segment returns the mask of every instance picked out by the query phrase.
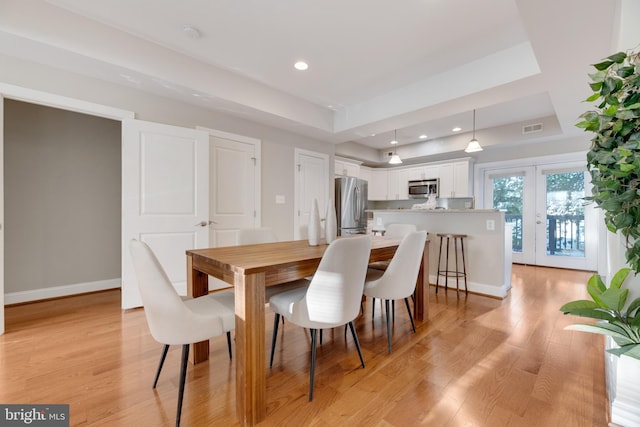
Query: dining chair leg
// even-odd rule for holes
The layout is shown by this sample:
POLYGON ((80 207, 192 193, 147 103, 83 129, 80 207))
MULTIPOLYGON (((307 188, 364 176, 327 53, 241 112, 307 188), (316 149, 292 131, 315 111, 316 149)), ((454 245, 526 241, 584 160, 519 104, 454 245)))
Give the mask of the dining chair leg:
POLYGON ((232 358, 232 351, 231 334, 229 330, 226 334, 227 338, 228 349, 229 357, 230 361, 232 358))
POLYGON ((365 364, 361 350, 360 344, 355 329, 353 321, 352 321, 348 323, 348 324, 352 334, 361 363, 362 368, 365 368, 365 364))
POLYGON ((155 389, 164 363, 169 349, 169 345, 165 344, 163 348, 163 349, 155 378, 153 384, 153 388, 155 389))
POLYGON ((183 399, 185 384, 188 361, 189 349, 190 344, 184 344, 182 350, 182 357, 180 375, 179 392, 177 408, 176 423, 176 427, 179 427, 181 418, 181 414, 183 399))
POLYGON ((280 319, 280 315, 276 312, 274 319, 274 323, 272 337, 272 341, 270 359, 270 363, 269 367, 272 368, 272 367, 274 356, 276 342, 279 323, 280 319))
POLYGON ((374 319, 375 315, 375 300, 377 299, 373 298, 372 299, 372 319, 374 319))
POLYGON ((310 380, 309 397, 309 402, 311 402, 313 398, 314 374, 315 370, 316 356, 316 347, 317 335, 318 329, 311 329, 311 343, 312 347, 311 352, 310 380))
POLYGON ((390 314, 389 307, 389 300, 385 300, 386 319, 387 327, 388 347, 388 353, 391 354, 392 352, 391 347, 392 349, 391 338, 391 317, 388 315, 390 314))
POLYGON ((408 298, 405 298, 404 300, 408 312, 412 327, 414 333, 416 333, 416 330, 412 314, 409 303, 408 298))

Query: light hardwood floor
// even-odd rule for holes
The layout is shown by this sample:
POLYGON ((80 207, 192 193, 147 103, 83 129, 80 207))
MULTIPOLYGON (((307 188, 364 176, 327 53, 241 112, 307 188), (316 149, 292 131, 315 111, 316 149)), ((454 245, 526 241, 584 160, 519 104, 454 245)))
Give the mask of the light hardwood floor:
MULTIPOLYGON (((367 368, 361 369, 351 337, 345 339, 342 328, 324 332, 324 342, 318 352, 314 401, 308 403, 309 335, 302 329, 286 323, 273 366, 267 373, 267 418, 261 426, 326 426, 607 426, 602 337, 562 329, 577 319, 564 316, 557 310, 564 302, 584 297, 589 273, 537 267, 514 265, 511 294, 504 301, 475 295, 456 299, 455 291, 430 293, 429 322, 420 325, 413 335, 403 303, 397 304, 393 336, 393 355, 387 355, 385 323, 378 304, 372 321, 370 302, 356 324, 367 368)), ((169 426, 174 424, 177 395, 180 347, 171 349, 156 391, 151 386, 162 346, 150 337, 142 310, 120 311, 118 290, 6 308, 7 331, 0 339, 0 403, 69 403, 73 426, 169 426)), ((234 364, 228 360, 225 337, 212 340, 210 362, 189 367, 182 419, 184 426, 238 426, 235 414, 234 364)), ((270 346, 272 317, 267 318, 267 350, 270 346)))

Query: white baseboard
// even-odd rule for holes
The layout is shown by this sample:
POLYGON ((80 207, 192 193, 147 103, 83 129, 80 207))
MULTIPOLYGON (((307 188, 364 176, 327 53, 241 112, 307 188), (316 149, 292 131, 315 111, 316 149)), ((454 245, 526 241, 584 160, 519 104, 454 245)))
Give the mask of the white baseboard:
POLYGON ((98 291, 117 288, 121 288, 121 278, 113 279, 91 282, 59 286, 19 292, 7 293, 4 296, 4 303, 7 305, 53 298, 98 291))
MULTIPOLYGON (((510 282, 502 284, 502 286, 497 286, 474 282, 472 281, 467 281, 468 291, 473 293, 503 299, 507 296, 508 292, 511 287, 510 282)), ((456 288, 456 280, 450 277, 448 280, 448 288, 455 290, 456 288)), ((459 279, 459 285, 461 290, 464 291, 464 279, 459 279)), ((430 276, 430 284, 436 284, 436 276, 430 276)), ((440 280, 440 287, 444 289, 444 276, 440 280)))

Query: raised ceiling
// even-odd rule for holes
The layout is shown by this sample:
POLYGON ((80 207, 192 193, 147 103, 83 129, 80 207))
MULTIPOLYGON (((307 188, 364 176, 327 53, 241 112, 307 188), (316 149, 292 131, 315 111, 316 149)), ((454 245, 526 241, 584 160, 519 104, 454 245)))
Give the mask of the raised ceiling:
MULTIPOLYGON (((489 138, 491 129, 542 122, 553 124, 539 136, 545 139, 572 136, 580 132, 573 126, 586 107, 581 102, 589 93, 587 82, 588 67, 616 48, 619 1, 573 0, 412 0, 395 1, 367 0, 208 0, 3 0, 0 6, 0 52, 97 77, 249 119, 336 144, 352 142, 376 149, 387 149, 393 130, 397 129, 401 146, 418 142, 422 133, 443 148, 455 125, 470 133, 472 109, 477 109, 477 129, 489 138), (294 62, 301 59, 310 63, 307 72, 293 69, 294 62), (199 37, 192 37, 185 25, 197 30, 199 37)), ((494 137, 489 145, 508 143, 494 137)))

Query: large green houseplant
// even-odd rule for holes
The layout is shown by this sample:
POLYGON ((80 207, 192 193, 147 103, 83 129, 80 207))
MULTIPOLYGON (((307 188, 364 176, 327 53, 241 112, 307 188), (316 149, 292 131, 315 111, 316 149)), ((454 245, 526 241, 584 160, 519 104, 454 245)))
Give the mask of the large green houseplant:
POLYGON ((594 93, 586 101, 597 102, 597 109, 585 112, 577 126, 593 133, 592 145, 587 155, 587 161, 592 180, 592 196, 586 199, 595 202, 604 212, 606 227, 612 232, 620 232, 627 244, 626 258, 629 265, 636 273, 640 272, 640 75, 639 52, 619 52, 594 65, 596 72, 589 75, 591 80, 590 85, 594 93))
POLYGON ((614 233, 618 232, 625 238, 626 260, 630 268, 621 268, 613 277, 607 288, 599 274, 593 275, 588 282, 587 290, 592 299, 575 301, 566 304, 559 309, 565 313, 599 320, 595 324, 583 325, 572 325, 567 328, 611 336, 619 348, 606 350, 617 355, 624 354, 640 360, 640 297, 627 305, 629 289, 623 289, 622 284, 632 270, 637 274, 640 270, 640 67, 638 52, 619 52, 594 65, 596 72, 589 75, 593 94, 587 98, 587 102, 597 102, 596 109, 585 112, 577 126, 593 133, 592 144, 587 154, 587 162, 592 181, 592 196, 585 199, 595 202, 604 212, 604 219, 608 230, 614 233))

